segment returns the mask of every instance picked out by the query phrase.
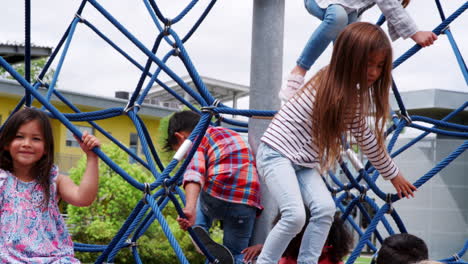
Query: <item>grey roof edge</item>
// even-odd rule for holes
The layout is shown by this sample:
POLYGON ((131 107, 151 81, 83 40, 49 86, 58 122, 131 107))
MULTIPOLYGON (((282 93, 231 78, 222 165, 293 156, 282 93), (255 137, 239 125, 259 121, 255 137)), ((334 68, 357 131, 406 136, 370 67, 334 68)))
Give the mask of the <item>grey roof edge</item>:
MULTIPOLYGON (((0 42, 0 46, 20 47, 23 48, 25 47, 25 44, 21 42, 11 42, 5 41, 7 42, 0 42)), ((37 44, 31 43, 31 48, 40 48, 53 49, 53 47, 51 46, 35 45, 37 44)))
MULTIPOLYGON (((105 109, 115 107, 125 107, 128 101, 124 99, 106 97, 102 96, 86 94, 71 91, 56 89, 62 94, 71 102, 75 105, 95 108, 100 109, 105 109)), ((20 97, 24 95, 24 88, 14 80, 0 79, 0 93, 14 97, 20 97)), ((165 117, 175 112, 176 110, 169 108, 147 104, 143 104, 139 112, 139 114, 151 117, 165 117)), ((57 97, 53 96, 51 101, 62 102, 57 97)), ((45 95, 45 90, 41 89, 41 93, 45 95)))
MULTIPOLYGON (((13 56, 11 55, 23 56, 24 58, 25 47, 25 46, 26 45, 17 43, 17 44, 4 43, 0 43, 0 53, 3 54, 13 56)), ((34 57, 49 57, 52 52, 53 47, 32 45, 31 48, 31 56, 34 57)))
MULTIPOLYGON (((233 83, 209 77, 204 76, 200 76, 203 82, 209 85, 218 85, 224 88, 241 92, 242 93, 247 93, 250 91, 250 87, 245 85, 233 83)), ((178 86, 178 85, 175 81, 171 79, 170 81, 165 82, 167 86, 173 88, 171 87, 178 86)), ((191 77, 187 75, 182 77, 181 78, 184 82, 189 83, 193 82, 191 77)), ((162 90, 163 89, 161 86, 157 85, 153 87, 154 91, 162 90)))
MULTIPOLYGON (((406 91, 400 92, 400 94, 407 110, 426 109, 434 108, 447 109, 456 109, 468 101, 468 92, 440 89, 425 89, 421 90, 406 91)), ((399 109, 398 105, 395 98, 392 93, 390 97, 390 103, 392 109, 399 109)))

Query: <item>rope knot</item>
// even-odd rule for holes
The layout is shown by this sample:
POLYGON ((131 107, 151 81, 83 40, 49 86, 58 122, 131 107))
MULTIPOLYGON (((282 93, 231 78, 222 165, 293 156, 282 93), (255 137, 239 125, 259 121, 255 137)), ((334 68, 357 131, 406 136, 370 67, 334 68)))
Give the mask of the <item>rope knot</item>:
POLYGON ((128 247, 133 247, 131 248, 136 247, 138 246, 138 245, 137 241, 131 241, 131 239, 129 239, 125 242, 128 243, 128 247))
POLYGON ((440 34, 446 34, 446 31, 450 31, 450 26, 448 23, 447 26, 443 28, 440 32, 440 34))
POLYGON ((391 194, 387 194, 386 197, 386 202, 389 206, 389 208, 387 212, 385 213, 389 214, 393 213, 394 209, 392 203, 392 196, 391 194))
POLYGON ((76 13, 75 16, 76 17, 78 18, 80 23, 86 22, 86 18, 85 20, 80 14, 76 13))
POLYGON ((42 86, 46 85, 45 84, 42 79, 41 80, 38 76, 36 79, 36 82, 40 84, 42 86))
POLYGON ((181 53, 179 48, 178 47, 176 42, 175 41, 172 45, 173 49, 173 53, 172 55, 176 57, 178 57, 181 53))
POLYGON ((128 103, 123 111, 126 114, 128 114, 128 112, 134 109, 138 110, 137 111, 142 107, 138 104, 136 103, 134 104, 131 106, 130 107, 128 103))
POLYGON ((364 202, 365 200, 366 195, 367 197, 367 193, 368 189, 367 186, 363 186, 365 185, 361 186, 362 188, 362 192, 361 190, 359 198, 360 202, 364 202))
POLYGON ((461 258, 457 253, 451 256, 456 260, 454 261, 458 261, 457 262, 461 261, 461 258))
POLYGON ((335 187, 332 187, 332 189, 331 193, 333 197, 336 197, 337 192, 338 194, 339 189, 335 187))
POLYGON ((150 184, 148 183, 144 183, 145 188, 144 186, 143 196, 143 200, 144 204, 148 204, 148 201, 146 199, 146 195, 151 195, 150 190, 151 192, 150 184))
POLYGON ((212 115, 217 115, 218 113, 213 110, 221 103, 219 99, 215 99, 211 105, 209 106, 205 106, 201 107, 201 112, 208 113, 210 113, 212 115))
POLYGON ((410 125, 412 122, 412 120, 408 112, 406 110, 403 114, 403 111, 400 116, 400 119, 402 119, 406 121, 407 125, 410 125))
POLYGON ((166 36, 170 35, 169 31, 171 27, 172 23, 172 20, 171 19, 167 19, 167 20, 164 26, 163 35, 166 36))
POLYGON ((170 194, 168 193, 175 192, 175 188, 174 184, 170 185, 168 185, 168 180, 170 179, 166 178, 163 182, 162 185, 165 191, 165 194, 166 196, 170 194))
POLYGON ((348 185, 344 185, 343 190, 344 190, 346 194, 346 198, 347 200, 352 199, 352 197, 349 186, 348 185))

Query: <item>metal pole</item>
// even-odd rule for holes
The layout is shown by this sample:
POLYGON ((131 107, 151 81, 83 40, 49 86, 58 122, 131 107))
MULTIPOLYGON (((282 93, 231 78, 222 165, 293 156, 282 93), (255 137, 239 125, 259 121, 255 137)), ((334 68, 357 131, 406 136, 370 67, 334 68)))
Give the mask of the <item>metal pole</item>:
MULTIPOLYGON (((31 83, 31 32, 31 0, 25 0, 25 49, 24 58, 25 74, 25 78, 27 82, 31 83)), ((31 102, 32 100, 30 92, 27 90, 25 91, 26 103, 25 101, 26 106, 31 106, 31 102)))
MULTIPOLYGON (((278 93, 281 85, 282 77, 283 45, 285 0, 253 0, 253 7, 252 38, 250 88, 250 109, 267 110, 279 110, 280 102, 278 98, 278 93)), ((266 237, 271 229, 273 221, 277 214, 278 209, 271 196, 268 192, 263 182, 261 182, 262 186, 261 194, 262 196, 262 203, 265 209, 257 220, 251 245, 263 243, 266 237)), ((257 119, 250 118, 249 123, 249 144, 255 154, 261 137, 269 123, 269 120, 257 119)))

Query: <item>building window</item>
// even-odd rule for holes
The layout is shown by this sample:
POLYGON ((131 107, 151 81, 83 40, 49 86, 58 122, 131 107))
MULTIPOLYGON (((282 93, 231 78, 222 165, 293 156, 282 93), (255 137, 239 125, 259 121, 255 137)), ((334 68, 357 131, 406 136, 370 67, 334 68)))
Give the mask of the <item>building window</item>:
MULTIPOLYGON (((73 135, 73 133, 69 130, 67 130, 66 145, 66 146, 71 147, 79 147, 79 143, 78 142, 73 135)), ((80 126, 76 126, 76 128, 82 132, 87 131, 89 134, 94 135, 94 130, 92 127, 80 126)))

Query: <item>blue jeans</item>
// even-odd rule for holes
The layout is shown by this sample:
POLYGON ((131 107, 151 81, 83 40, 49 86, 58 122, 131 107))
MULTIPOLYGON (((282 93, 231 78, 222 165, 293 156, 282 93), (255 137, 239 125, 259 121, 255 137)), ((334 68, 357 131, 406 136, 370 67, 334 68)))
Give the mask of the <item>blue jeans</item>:
POLYGON ((261 143, 258 149, 257 156, 257 168, 260 176, 264 181, 267 186, 261 186, 267 188, 278 204, 281 215, 279 220, 268 235, 261 253, 256 264, 276 264, 292 239, 297 234, 301 231, 306 221, 306 217, 304 205, 308 207, 311 213, 311 216, 304 233, 299 252, 298 264, 316 264, 326 241, 336 208, 334 201, 319 173, 316 169, 308 168, 294 164, 288 159, 264 143, 261 143))
POLYGON ((236 259, 236 263, 242 263, 242 256, 241 251, 249 246, 249 241, 253 232, 257 209, 254 207, 242 204, 233 203, 218 199, 202 191, 200 194, 197 207, 196 225, 202 226, 205 230, 209 230, 212 224, 213 220, 217 219, 223 221, 224 234, 223 239, 223 244, 229 249, 236 259))
POLYGON ((309 13, 321 20, 322 22, 309 39, 296 63, 305 70, 309 70, 316 60, 323 52, 331 42, 335 40, 338 35, 347 25, 356 21, 358 12, 354 11, 348 14, 346 10, 341 5, 333 4, 324 9, 318 6, 315 0, 304 0, 305 7, 309 13))

